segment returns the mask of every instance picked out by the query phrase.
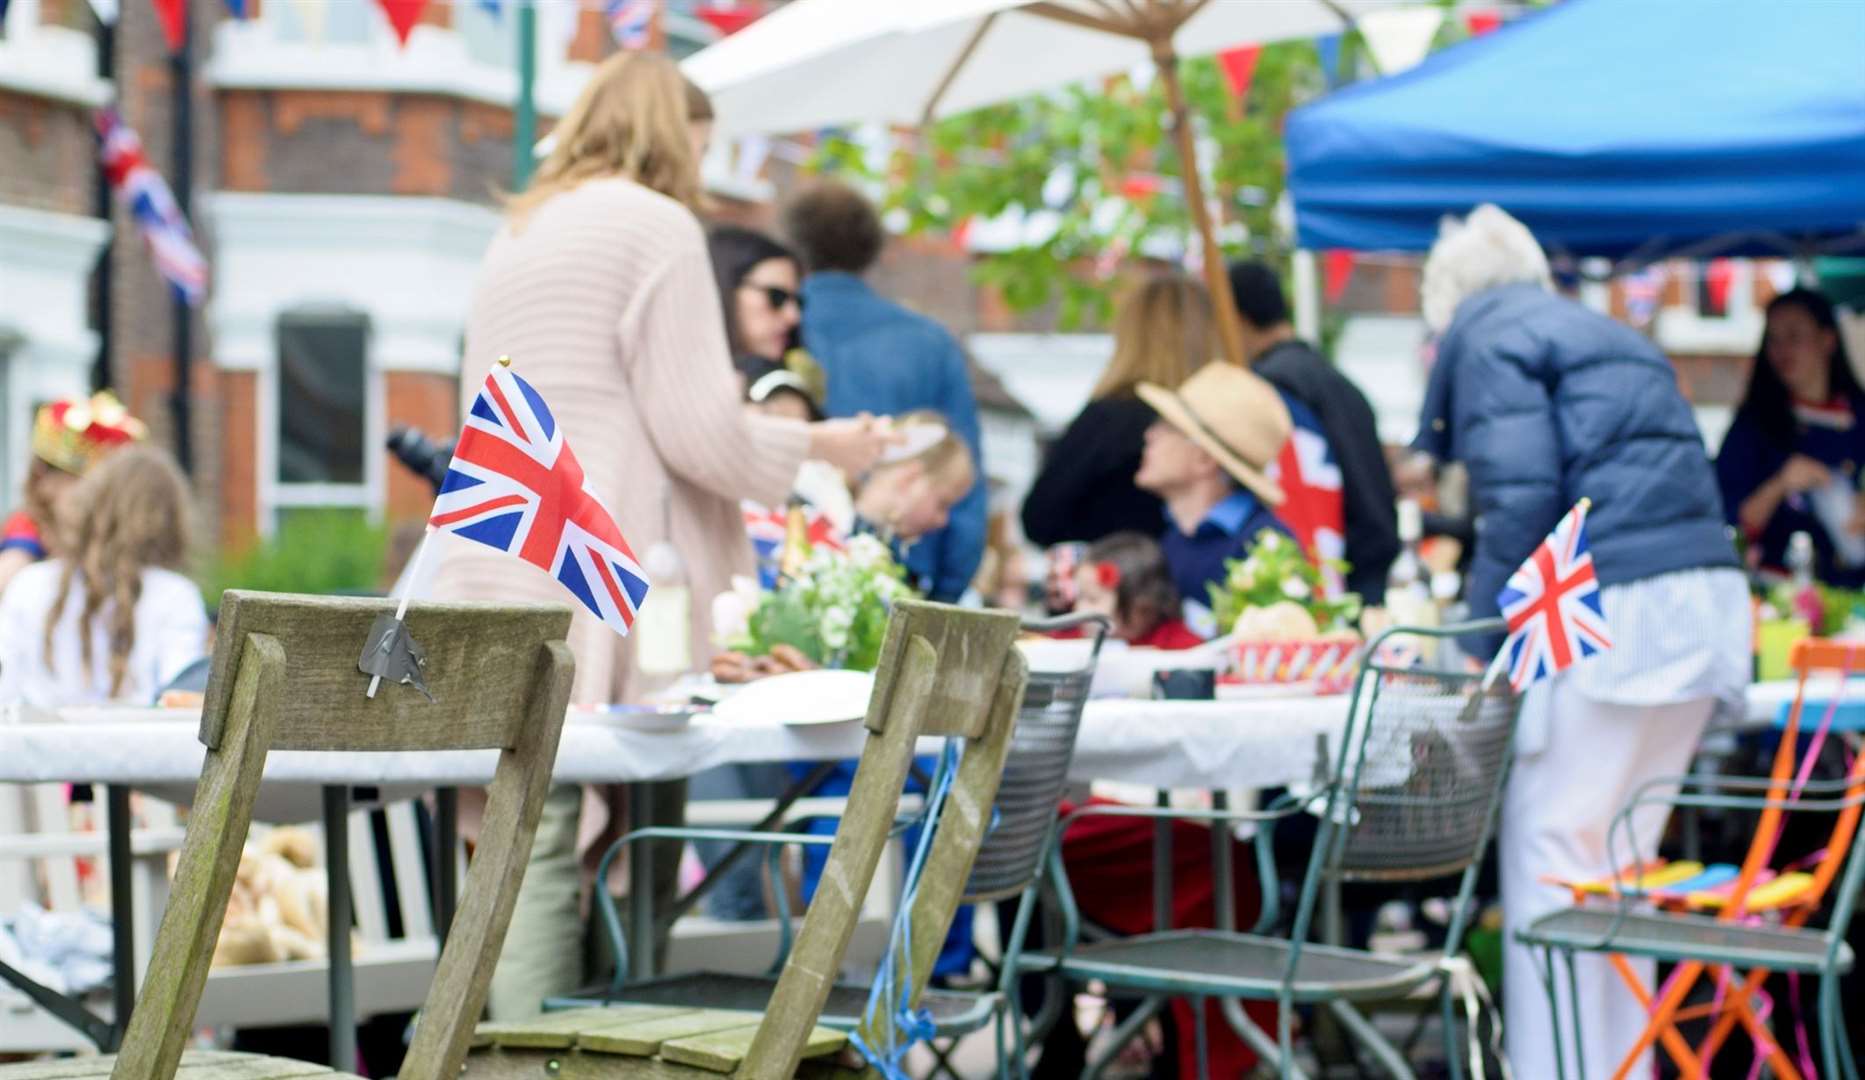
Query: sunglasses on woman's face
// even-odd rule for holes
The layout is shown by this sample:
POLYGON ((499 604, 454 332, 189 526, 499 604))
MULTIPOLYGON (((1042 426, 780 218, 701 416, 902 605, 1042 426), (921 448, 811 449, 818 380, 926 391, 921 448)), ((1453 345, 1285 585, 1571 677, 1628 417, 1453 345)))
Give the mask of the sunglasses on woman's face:
POLYGON ((763 295, 773 311, 782 310, 785 306, 794 303, 800 313, 803 306, 803 298, 801 294, 781 287, 747 284, 740 287, 755 290, 763 295))

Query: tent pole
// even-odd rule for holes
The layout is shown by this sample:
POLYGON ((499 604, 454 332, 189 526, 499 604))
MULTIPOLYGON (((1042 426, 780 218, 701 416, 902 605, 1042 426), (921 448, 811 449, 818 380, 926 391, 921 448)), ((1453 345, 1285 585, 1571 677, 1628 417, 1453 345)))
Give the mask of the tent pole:
POLYGON ((1196 148, 1188 110, 1178 72, 1178 62, 1169 38, 1151 42, 1158 75, 1166 91, 1174 133, 1181 159, 1182 180, 1189 210, 1202 240, 1204 271, 1225 360, 1248 367, 1250 359, 1245 353, 1241 324, 1229 286, 1225 263, 1215 236, 1215 225, 1208 211, 1197 164, 1196 148))
POLYGON ((1294 325, 1296 334, 1300 339, 1318 345, 1320 341, 1319 285, 1314 252, 1306 249, 1296 249, 1291 256, 1294 325))

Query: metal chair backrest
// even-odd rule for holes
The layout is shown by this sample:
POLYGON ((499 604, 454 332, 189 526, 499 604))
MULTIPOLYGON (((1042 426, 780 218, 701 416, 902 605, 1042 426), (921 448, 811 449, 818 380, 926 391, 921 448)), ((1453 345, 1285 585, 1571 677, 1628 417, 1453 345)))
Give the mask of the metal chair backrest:
MULTIPOLYGON (((897 966, 901 1000, 917 1003, 954 914, 989 819, 1025 685, 1026 665, 1014 645, 1019 624, 1016 615, 908 601, 894 605, 865 724, 870 731, 822 877, 739 1074, 740 1080, 794 1077, 807 1040, 837 977, 864 898, 886 845, 920 735, 963 736, 964 750, 929 851, 911 912, 911 955, 897 966)), ((875 1027, 894 1024, 893 1016, 880 1016, 860 1029, 869 1045, 878 1045, 875 1027)))
POLYGON ((986 902, 1018 895, 1037 875, 1045 845, 1058 820, 1057 810, 1065 788, 1080 725, 1102 644, 1112 625, 1104 615, 1072 615, 1050 620, 1025 620, 1025 632, 1048 633, 1085 626, 1090 633, 1085 664, 1076 670, 1031 671, 995 803, 996 822, 979 849, 964 896, 966 902, 986 902))
POLYGON ((1319 830, 1297 914, 1297 934, 1305 934, 1322 878, 1411 882, 1464 873, 1456 922, 1448 948, 1455 948, 1478 864, 1490 837, 1510 757, 1519 701, 1504 679, 1485 690, 1483 673, 1433 671, 1393 665, 1379 659, 1396 638, 1437 638, 1501 628, 1493 621, 1430 629, 1395 628, 1369 642, 1355 683, 1344 740, 1323 806, 1318 799, 1319 830))
POLYGON ((400 1075, 407 1080, 444 1080, 460 1071, 511 916, 565 719, 575 662, 565 642, 572 612, 562 605, 413 604, 405 615, 409 633, 427 651, 429 696, 392 684, 371 700, 358 664, 372 621, 394 610, 394 602, 230 591, 224 597, 201 729, 207 753, 171 891, 142 987, 112 1072, 112 1080, 173 1080, 199 1004, 269 750, 273 748, 340 752, 496 748, 501 751, 478 844, 455 919, 400 1075))

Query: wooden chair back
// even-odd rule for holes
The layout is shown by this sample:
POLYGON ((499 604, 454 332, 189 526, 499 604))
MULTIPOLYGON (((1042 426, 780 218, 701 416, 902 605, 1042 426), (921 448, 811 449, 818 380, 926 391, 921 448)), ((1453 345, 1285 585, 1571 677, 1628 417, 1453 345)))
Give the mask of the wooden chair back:
POLYGON ((347 752, 495 748, 501 751, 480 837, 447 942, 400 1076, 405 1080, 451 1080, 460 1070, 512 912, 565 719, 575 663, 565 641, 572 613, 559 605, 414 604, 406 614, 409 633, 427 651, 426 680, 431 699, 412 688, 385 683, 373 700, 363 694, 370 678, 357 667, 370 625, 395 605, 390 601, 229 591, 224 597, 200 734, 207 752, 173 886, 141 991, 113 1069, 112 1080, 172 1080, 192 1028, 268 753, 275 748, 347 752))
MULTIPOLYGON (((917 1003, 952 918, 989 819, 1028 672, 1014 644, 1020 625, 1015 613, 968 610, 921 602, 901 602, 894 609, 865 723, 870 731, 823 874, 796 941, 738 1076, 775 1079, 793 1076, 837 974, 863 900, 884 849, 920 734, 965 736, 965 750, 927 858, 911 918, 912 961, 895 969, 912 974, 912 986, 902 988, 901 999, 917 1003)), ((864 1027, 863 1036, 873 1046, 875 1032, 864 1027)))

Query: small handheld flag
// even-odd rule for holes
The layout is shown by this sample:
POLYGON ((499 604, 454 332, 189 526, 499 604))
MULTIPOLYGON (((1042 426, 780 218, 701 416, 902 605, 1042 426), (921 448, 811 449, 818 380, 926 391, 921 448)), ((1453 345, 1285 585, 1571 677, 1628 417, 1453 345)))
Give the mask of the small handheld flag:
POLYGON ((652 28, 659 0, 605 0, 604 14, 617 45, 624 50, 636 51, 648 48, 652 40, 652 28))
POLYGON ((512 554, 548 572, 610 628, 626 636, 648 591, 648 579, 610 513, 586 483, 584 472, 540 394, 504 364, 494 366, 470 408, 429 522, 432 528, 453 533, 512 554))
POLYGON ((1519 693, 1534 682, 1564 670, 1585 657, 1613 647, 1601 602, 1599 584, 1585 537, 1585 518, 1591 502, 1583 498, 1562 518, 1559 524, 1510 578, 1498 596, 1499 609, 1509 628, 1498 662, 1506 664, 1510 684, 1519 693))

